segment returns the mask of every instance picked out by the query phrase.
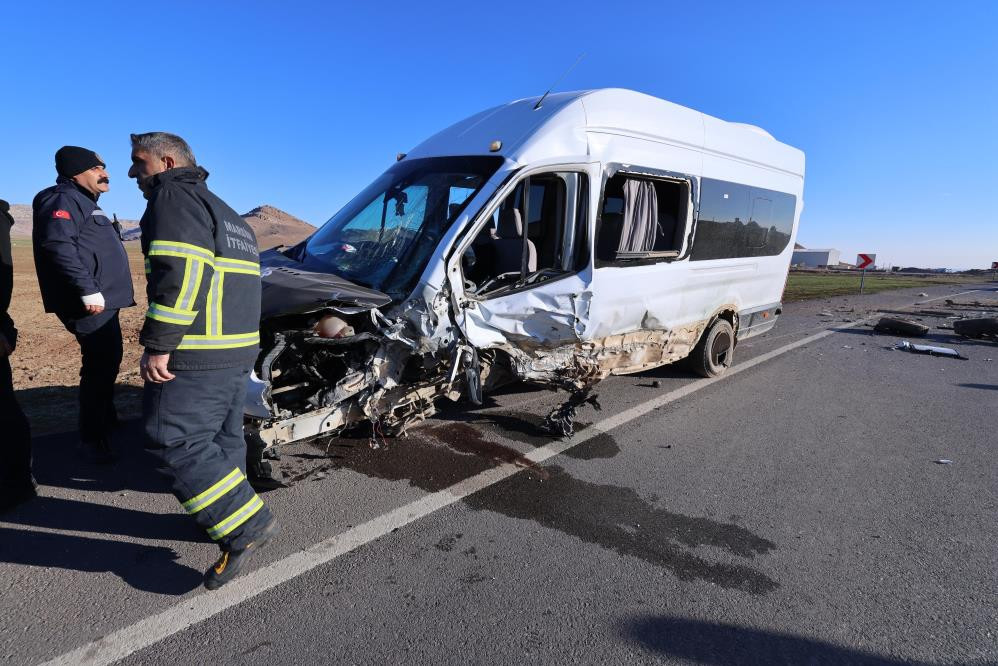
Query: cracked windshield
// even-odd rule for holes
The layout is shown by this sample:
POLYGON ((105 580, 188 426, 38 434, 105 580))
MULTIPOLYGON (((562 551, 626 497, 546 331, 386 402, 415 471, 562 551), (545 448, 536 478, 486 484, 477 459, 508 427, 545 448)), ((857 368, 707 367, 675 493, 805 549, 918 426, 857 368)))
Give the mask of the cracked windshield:
POLYGON ((304 263, 318 266, 359 284, 399 296, 412 286, 442 236, 476 193, 501 164, 501 158, 487 157, 425 159, 401 162, 374 182, 324 225, 306 245, 304 263))

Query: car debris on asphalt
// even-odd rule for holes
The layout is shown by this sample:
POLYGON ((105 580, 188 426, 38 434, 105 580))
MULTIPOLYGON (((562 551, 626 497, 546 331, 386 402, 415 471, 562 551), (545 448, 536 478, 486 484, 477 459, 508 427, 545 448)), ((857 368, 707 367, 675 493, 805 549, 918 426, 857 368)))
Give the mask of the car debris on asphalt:
POLYGON ((920 337, 927 334, 929 327, 925 325, 909 320, 889 317, 882 317, 874 327, 875 331, 881 333, 894 333, 909 336, 920 337))
POLYGON ((936 356, 943 356, 966 360, 968 358, 961 355, 957 350, 950 348, 937 346, 913 344, 906 340, 902 340, 897 343, 895 349, 921 354, 926 354, 936 356))
POLYGON ((959 335, 969 338, 990 338, 994 339, 998 338, 998 318, 976 318, 974 319, 966 319, 954 320, 953 325, 954 331, 959 335))

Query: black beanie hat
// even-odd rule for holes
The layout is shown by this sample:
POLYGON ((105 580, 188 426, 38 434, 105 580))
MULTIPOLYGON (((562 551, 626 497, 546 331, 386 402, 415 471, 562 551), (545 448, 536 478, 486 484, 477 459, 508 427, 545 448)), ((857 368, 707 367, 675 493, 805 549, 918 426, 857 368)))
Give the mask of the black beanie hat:
POLYGON ((64 146, 55 153, 55 164, 57 172, 60 176, 71 178, 96 166, 106 167, 105 163, 92 151, 78 146, 64 146))

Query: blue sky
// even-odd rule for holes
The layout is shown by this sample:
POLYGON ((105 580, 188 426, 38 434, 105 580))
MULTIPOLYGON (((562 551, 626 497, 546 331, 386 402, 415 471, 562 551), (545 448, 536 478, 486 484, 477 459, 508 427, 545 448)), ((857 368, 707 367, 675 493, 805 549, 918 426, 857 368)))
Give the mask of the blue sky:
POLYGON ((127 174, 130 131, 167 130, 186 137, 211 175, 211 187, 241 213, 266 202, 319 225, 403 152, 436 131, 485 107, 541 93, 583 52, 586 58, 557 86, 560 90, 630 87, 729 120, 756 124, 806 153, 805 209, 798 241, 810 247, 836 247, 848 261, 858 252, 876 252, 880 263, 974 268, 998 259, 998 33, 998 2, 838 2, 834 3, 654 2, 359 3, 350 10, 319 2, 19 2, 5 5, 0 80, 5 99, 0 107, 0 197, 22 204, 54 180, 53 153, 63 143, 96 149, 108 163, 113 185, 101 207, 122 217, 138 218, 145 203, 127 174))

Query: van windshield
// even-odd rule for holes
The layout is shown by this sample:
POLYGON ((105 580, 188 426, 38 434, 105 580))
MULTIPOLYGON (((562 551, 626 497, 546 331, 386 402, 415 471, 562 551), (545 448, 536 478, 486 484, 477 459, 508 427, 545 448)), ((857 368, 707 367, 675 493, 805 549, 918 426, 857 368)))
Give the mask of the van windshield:
POLYGON ((393 297, 405 296, 424 269, 438 242, 467 204, 498 169, 503 160, 496 155, 403 160, 384 173, 321 227, 307 242, 304 249, 303 263, 311 269, 334 273, 355 283, 381 291, 393 297))

